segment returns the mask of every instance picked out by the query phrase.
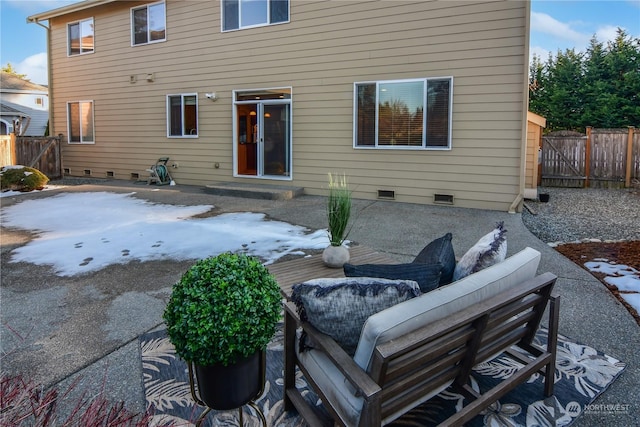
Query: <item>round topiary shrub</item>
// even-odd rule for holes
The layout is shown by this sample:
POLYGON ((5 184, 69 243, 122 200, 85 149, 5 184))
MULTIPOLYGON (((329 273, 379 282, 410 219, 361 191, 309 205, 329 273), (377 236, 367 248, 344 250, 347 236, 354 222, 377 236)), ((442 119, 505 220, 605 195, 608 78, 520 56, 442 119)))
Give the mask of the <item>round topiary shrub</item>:
POLYGON ((17 165, 13 166, 5 166, 0 169, 0 189, 3 191, 7 191, 12 190, 26 192, 37 190, 42 190, 49 181, 49 178, 39 170, 24 166, 17 165))
POLYGON ((276 332, 276 326, 281 317, 282 299, 279 286, 267 268, 256 258, 241 254, 224 253, 214 257, 200 260, 189 269, 173 287, 171 296, 163 315, 170 340, 174 346, 178 355, 187 361, 200 365, 209 365, 220 364, 227 366, 264 349, 276 332))

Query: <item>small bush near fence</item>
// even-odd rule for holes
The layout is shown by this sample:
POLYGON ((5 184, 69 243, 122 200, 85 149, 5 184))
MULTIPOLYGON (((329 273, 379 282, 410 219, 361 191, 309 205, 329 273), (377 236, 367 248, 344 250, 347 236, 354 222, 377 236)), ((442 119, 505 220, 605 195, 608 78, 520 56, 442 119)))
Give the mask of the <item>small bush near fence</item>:
POLYGON ((19 165, 17 166, 6 166, 0 169, 0 190, 5 191, 12 190, 26 192, 36 190, 42 190, 49 180, 48 177, 36 169, 19 165))

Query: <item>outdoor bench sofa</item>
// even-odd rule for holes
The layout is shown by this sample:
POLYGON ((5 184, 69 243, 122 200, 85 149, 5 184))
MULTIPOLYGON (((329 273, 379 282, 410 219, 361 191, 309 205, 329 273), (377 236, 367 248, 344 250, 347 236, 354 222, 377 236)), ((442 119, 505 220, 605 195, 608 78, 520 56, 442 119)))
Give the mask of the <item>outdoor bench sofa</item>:
POLYGON ((323 419, 296 387, 296 368, 301 369, 310 388, 316 392, 335 425, 368 427, 387 424, 449 387, 465 396, 466 406, 440 425, 463 425, 502 396, 539 371, 544 375, 544 394, 549 397, 553 392, 559 307, 559 298, 551 294, 557 277, 550 273, 536 276, 541 253, 531 248, 527 248, 501 262, 457 281, 396 305, 372 315, 364 323, 354 356, 350 356, 330 337, 320 332, 308 322, 301 321, 295 304, 287 302, 285 308, 285 410, 296 409, 310 426, 326 425, 327 420, 323 419), (468 384, 472 368, 479 363, 490 359, 501 353, 519 361, 523 366, 517 373, 480 395, 468 384), (549 302, 547 349, 532 344, 549 302), (314 348, 301 350, 299 344, 300 327, 307 335, 314 348))

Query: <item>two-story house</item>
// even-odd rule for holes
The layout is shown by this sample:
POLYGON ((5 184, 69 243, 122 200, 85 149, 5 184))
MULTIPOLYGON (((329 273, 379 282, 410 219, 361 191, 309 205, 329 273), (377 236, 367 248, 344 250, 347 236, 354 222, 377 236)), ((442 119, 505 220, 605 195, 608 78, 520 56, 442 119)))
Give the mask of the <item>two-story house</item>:
POLYGON ((18 135, 39 136, 45 135, 47 129, 49 104, 47 87, 33 83, 10 73, 2 71, 0 78, 0 135, 7 135, 14 132, 18 135))
POLYGON ((63 158, 66 174, 129 179, 144 176, 144 171, 160 157, 169 156, 172 176, 179 184, 202 185, 225 182, 303 186, 307 194, 326 195, 327 172, 346 174, 354 197, 368 199, 382 198, 423 204, 440 203, 508 211, 519 206, 524 188, 530 3, 526 1, 450 1, 182 0, 140 1, 89 0, 28 17, 48 29, 52 134, 64 134, 63 158))

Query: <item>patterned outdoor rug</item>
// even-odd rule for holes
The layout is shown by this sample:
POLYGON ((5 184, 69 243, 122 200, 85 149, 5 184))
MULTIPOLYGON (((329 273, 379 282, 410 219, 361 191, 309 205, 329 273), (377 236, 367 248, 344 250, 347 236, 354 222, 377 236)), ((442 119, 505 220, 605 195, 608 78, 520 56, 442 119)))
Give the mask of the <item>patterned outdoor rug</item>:
MULTIPOLYGON (((614 381, 625 368, 625 364, 588 346, 576 343, 559 335, 555 381, 554 396, 544 399, 542 377, 535 373, 526 384, 522 384, 468 424, 472 426, 506 425, 521 426, 568 426, 582 413, 584 409, 614 381)), ((185 426, 192 425, 204 409, 194 404, 191 398, 186 365, 177 355, 163 330, 140 336, 140 342, 144 389, 149 409, 155 414, 154 422, 173 422, 177 425, 185 426)), ((281 426, 292 427, 305 425, 295 413, 284 413, 283 408, 283 335, 281 327, 268 348, 267 359, 267 377, 264 394, 256 401, 266 418, 269 426, 281 426)), ((450 416, 461 405, 463 398, 460 394, 445 391, 394 422, 392 426, 426 426, 436 424, 450 416)), ((499 356, 488 362, 474 368, 472 387, 482 390, 512 375, 519 367, 508 359, 499 356)), ((212 411, 207 416, 203 426, 238 426, 238 410, 223 412, 212 411)), ((244 426, 260 426, 260 421, 253 408, 246 406, 244 410, 244 426)), ((304 396, 312 402, 321 405, 314 393, 308 390, 304 377, 300 375, 297 380, 297 386, 305 391, 304 396)), ((541 329, 536 338, 540 344, 546 342, 546 330, 541 329)))

